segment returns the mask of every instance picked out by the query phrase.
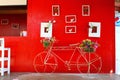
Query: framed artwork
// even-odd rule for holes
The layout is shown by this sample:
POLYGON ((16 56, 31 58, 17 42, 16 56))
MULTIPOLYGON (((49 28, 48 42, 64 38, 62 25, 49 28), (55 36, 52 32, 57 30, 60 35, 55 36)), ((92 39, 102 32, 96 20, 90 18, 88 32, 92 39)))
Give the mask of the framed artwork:
POLYGON ((76 26, 65 26, 65 33, 76 33, 76 26))
POLYGON ((1 24, 3 25, 7 25, 9 21, 7 20, 9 19, 1 19, 1 24))
POLYGON ((66 15, 65 18, 65 22, 68 23, 75 23, 76 21, 76 15, 66 15))
POLYGON ((90 16, 90 5, 82 5, 82 16, 90 16))
POLYGON ((58 5, 52 5, 52 16, 60 16, 60 6, 58 5))
POLYGON ((90 25, 89 31, 89 35, 88 33, 89 37, 100 37, 101 25, 101 23, 99 22, 89 22, 89 27, 90 25))
POLYGON ((20 28, 19 24, 15 23, 12 24, 12 29, 19 29, 20 28))
POLYGON ((52 37, 52 23, 48 22, 42 22, 41 24, 41 28, 40 32, 41 30, 40 35, 42 37, 52 37))

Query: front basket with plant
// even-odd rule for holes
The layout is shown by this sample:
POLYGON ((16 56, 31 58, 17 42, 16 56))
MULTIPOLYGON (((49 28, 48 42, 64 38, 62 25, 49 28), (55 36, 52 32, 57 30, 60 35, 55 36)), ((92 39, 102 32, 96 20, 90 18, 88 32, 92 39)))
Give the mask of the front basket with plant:
POLYGON ((50 47, 51 47, 51 46, 55 40, 55 38, 53 37, 49 38, 45 38, 41 40, 41 44, 42 43, 44 48, 46 49, 50 47))
POLYGON ((91 53, 96 51, 96 50, 99 46, 100 45, 96 42, 92 41, 89 39, 85 39, 85 41, 84 39, 80 45, 80 48, 82 52, 86 52, 91 53))

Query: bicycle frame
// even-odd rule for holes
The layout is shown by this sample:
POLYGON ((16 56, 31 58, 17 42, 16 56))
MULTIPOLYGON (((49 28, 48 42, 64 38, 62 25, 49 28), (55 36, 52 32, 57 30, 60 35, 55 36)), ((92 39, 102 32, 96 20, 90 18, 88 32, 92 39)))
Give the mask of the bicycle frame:
POLYGON ((53 43, 48 50, 48 52, 44 60, 44 61, 46 65, 47 61, 52 53, 52 55, 53 55, 65 64, 66 64, 69 69, 70 67, 70 65, 77 65, 77 63, 71 64, 71 62, 73 58, 73 57, 77 50, 80 54, 80 50, 79 46, 78 48, 76 44, 74 47, 70 46, 65 46, 53 47, 53 43), (58 56, 54 51, 55 50, 71 50, 72 51, 72 55, 70 57, 67 61, 58 56))

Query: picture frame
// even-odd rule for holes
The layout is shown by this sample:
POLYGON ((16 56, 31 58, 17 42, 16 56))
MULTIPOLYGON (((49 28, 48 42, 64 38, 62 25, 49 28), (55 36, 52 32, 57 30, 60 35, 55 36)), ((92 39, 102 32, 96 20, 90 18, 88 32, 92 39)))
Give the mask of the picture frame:
POLYGON ((12 23, 11 26, 12 24, 12 29, 19 29, 20 27, 21 26, 17 23, 12 23))
POLYGON ((77 20, 76 15, 66 15, 65 18, 65 22, 68 23, 76 23, 77 20))
POLYGON ((1 19, 1 24, 3 25, 7 25, 9 21, 8 19, 1 19))
POLYGON ((88 36, 91 37, 100 37, 101 31, 101 23, 99 22, 89 22, 89 27, 90 25, 89 29, 89 33, 88 36))
POLYGON ((82 5, 82 16, 90 16, 90 5, 82 5))
POLYGON ((65 26, 65 33, 76 33, 76 26, 65 26))
POLYGON ((40 31, 40 37, 46 37, 44 38, 48 37, 52 37, 52 23, 50 22, 41 22, 41 29, 40 27, 41 31, 40 29, 41 33, 40 31))
POLYGON ((52 5, 52 16, 60 16, 60 6, 58 5, 52 5))

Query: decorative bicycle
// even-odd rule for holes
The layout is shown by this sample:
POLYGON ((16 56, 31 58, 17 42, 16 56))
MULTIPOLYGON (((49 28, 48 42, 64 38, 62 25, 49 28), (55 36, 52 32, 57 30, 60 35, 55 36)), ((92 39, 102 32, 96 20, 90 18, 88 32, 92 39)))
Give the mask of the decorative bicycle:
POLYGON ((68 70, 71 70, 71 66, 76 66, 78 71, 81 73, 97 73, 101 71, 102 65, 102 61, 101 57, 98 56, 95 52, 91 53, 89 53, 83 52, 79 46, 80 43, 72 44, 71 44, 68 46, 53 46, 54 43, 52 43, 48 49, 49 50, 46 50, 37 54, 34 59, 33 63, 35 71, 38 72, 55 72, 55 70, 59 67, 58 64, 58 60, 59 60, 64 63, 68 70), (71 50, 72 53, 69 59, 67 60, 65 60, 54 52, 58 51, 59 50, 71 50), (77 56, 76 60, 73 60, 75 54, 78 54, 78 58, 77 56))

